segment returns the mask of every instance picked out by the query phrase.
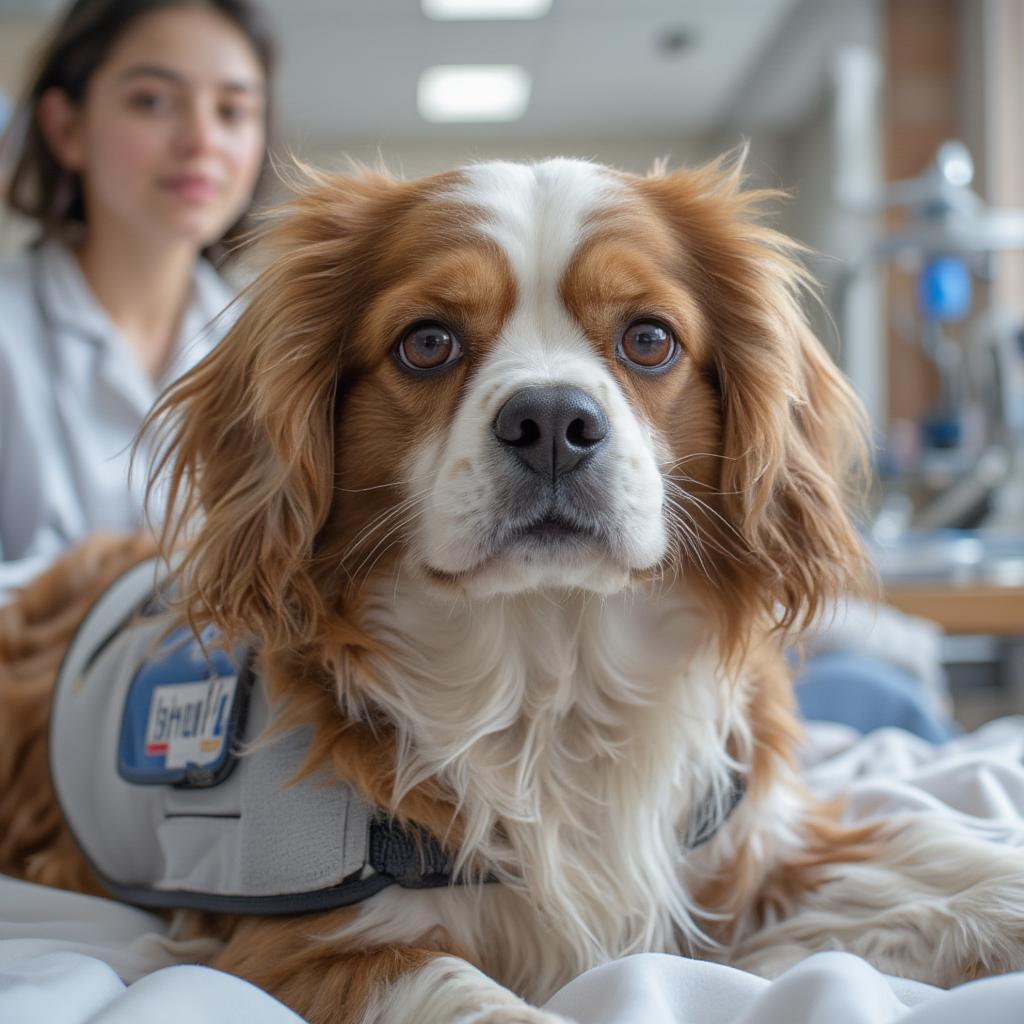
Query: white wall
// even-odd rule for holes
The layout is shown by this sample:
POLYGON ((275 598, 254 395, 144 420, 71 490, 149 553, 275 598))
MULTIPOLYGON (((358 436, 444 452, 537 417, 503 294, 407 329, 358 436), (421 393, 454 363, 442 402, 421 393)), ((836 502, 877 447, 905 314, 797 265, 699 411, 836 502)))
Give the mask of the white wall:
POLYGON ((624 141, 613 136, 584 138, 538 139, 510 143, 497 137, 482 137, 473 143, 457 142, 424 143, 399 140, 381 142, 338 139, 312 142, 296 147, 296 155, 316 165, 344 170, 346 158, 375 166, 381 159, 387 168, 406 177, 416 177, 436 173, 470 162, 488 159, 528 161, 554 156, 571 156, 595 160, 629 172, 646 173, 657 160, 668 159, 669 167, 704 162, 742 141, 738 133, 731 137, 693 138, 661 137, 624 141))
MULTIPOLYGON (((37 46, 48 26, 48 21, 41 18, 4 16, 0 33, 0 87, 13 107, 18 100, 37 46)), ((5 208, 0 204, 0 262, 4 262, 20 249, 35 233, 32 225, 8 215, 5 208)), ((0 163, 0 186, 10 169, 0 163)))

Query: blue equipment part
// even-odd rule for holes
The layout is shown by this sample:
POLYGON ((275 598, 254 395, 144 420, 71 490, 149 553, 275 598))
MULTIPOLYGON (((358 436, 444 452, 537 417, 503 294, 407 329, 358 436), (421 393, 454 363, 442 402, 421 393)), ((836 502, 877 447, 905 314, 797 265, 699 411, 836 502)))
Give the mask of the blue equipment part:
POLYGON ((972 284, 970 270, 964 261, 955 257, 941 257, 927 261, 922 268, 919 276, 918 287, 919 305, 925 319, 937 322, 955 322, 964 319, 970 312, 972 300, 972 284))

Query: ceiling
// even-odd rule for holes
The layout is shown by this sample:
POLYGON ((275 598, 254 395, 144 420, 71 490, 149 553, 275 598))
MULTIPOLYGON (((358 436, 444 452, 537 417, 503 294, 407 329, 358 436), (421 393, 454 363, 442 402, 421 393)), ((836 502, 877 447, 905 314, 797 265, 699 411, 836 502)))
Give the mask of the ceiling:
POLYGON ((565 135, 586 137, 611 131, 620 136, 669 132, 675 136, 705 132, 723 115, 795 3, 789 0, 556 0, 549 16, 533 22, 433 22, 423 17, 415 0, 272 0, 267 3, 281 29, 283 62, 279 89, 282 123, 288 132, 311 138, 371 139, 382 135, 406 139, 463 138, 481 131, 480 126, 441 126, 424 123, 416 113, 416 84, 421 71, 434 64, 522 64, 533 77, 532 96, 523 120, 487 130, 510 140, 565 135), (674 54, 659 50, 658 40, 673 30, 688 34, 693 44, 674 54))
MULTIPOLYGON (((285 139, 299 143, 343 139, 349 142, 450 141, 482 136, 514 142, 527 139, 582 138, 613 134, 621 138, 664 135, 677 138, 712 131, 733 114, 736 101, 777 42, 800 0, 555 0, 551 14, 535 22, 433 22, 421 15, 418 0, 263 0, 282 41, 277 119, 285 139), (421 120, 415 107, 418 75, 429 65, 448 64, 500 63, 525 65, 534 80, 528 111, 521 121, 503 125, 432 125, 421 120), (666 48, 660 41, 675 35, 677 49, 666 48)), ((53 0, 0 0, 0 14, 51 15, 63 6, 53 0)), ((762 102, 759 121, 769 121, 781 113, 762 102)))

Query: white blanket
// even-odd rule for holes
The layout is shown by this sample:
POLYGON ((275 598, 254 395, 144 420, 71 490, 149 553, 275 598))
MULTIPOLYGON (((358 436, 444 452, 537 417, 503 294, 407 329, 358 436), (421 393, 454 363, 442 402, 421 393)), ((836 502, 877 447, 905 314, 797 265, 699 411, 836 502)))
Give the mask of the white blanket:
MULTIPOLYGON (((176 944, 166 940, 162 923, 151 915, 112 902, 45 889, 8 879, 0 879, 0 1023, 5 1024, 181 1024, 230 1024, 295 1024, 299 1018, 271 997, 239 979, 186 962, 203 958, 203 944, 176 944)), ((596 969, 574 980, 551 1000, 549 1007, 582 1024, 904 1024, 1019 1024, 1024 1018, 1024 973, 974 982, 948 992, 884 976, 856 957, 833 951, 812 956, 772 983, 726 966, 661 955, 634 956, 596 969)), ((851 795, 850 818, 859 819, 909 810, 944 814, 999 842, 1024 846, 1024 718, 1001 720, 938 750, 898 730, 883 730, 859 741, 844 727, 813 726, 805 761, 811 783, 825 795, 842 789, 851 795)))

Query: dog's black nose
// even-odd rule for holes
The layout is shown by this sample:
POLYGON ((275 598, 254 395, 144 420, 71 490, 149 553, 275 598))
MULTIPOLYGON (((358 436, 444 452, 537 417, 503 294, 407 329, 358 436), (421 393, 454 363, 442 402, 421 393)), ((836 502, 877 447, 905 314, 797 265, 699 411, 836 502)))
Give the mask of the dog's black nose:
POLYGON ((513 394, 502 407, 493 423, 493 431, 498 440, 513 449, 520 460, 532 470, 553 480, 572 470, 606 442, 610 428, 606 415, 596 401, 581 388, 564 385, 527 387, 513 394))

